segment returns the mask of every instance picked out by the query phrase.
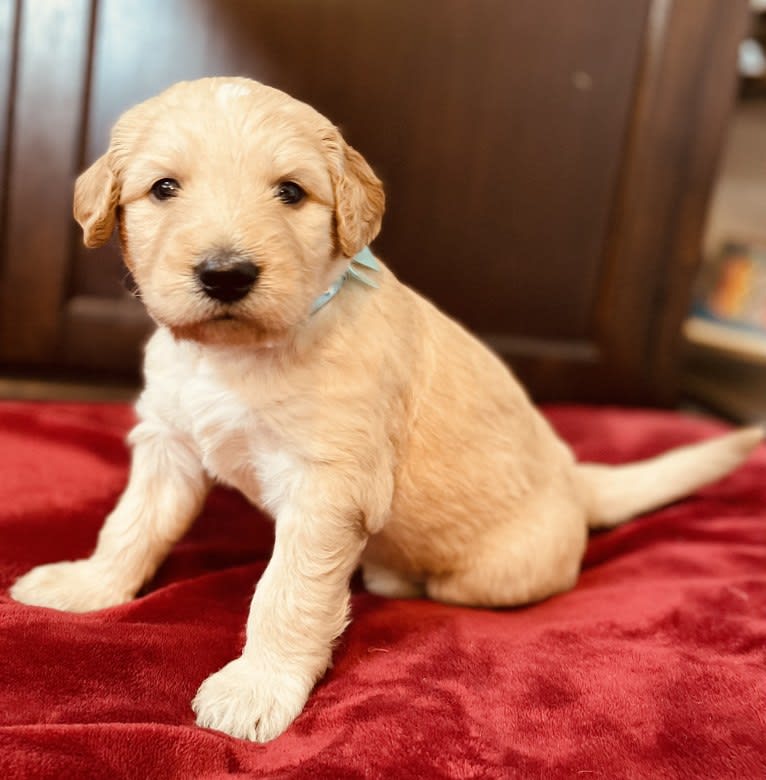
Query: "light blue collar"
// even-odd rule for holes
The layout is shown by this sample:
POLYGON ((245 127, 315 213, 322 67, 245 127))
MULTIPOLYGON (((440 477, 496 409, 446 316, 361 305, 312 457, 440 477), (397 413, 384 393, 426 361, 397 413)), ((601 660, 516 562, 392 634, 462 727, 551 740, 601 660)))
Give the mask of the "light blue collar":
POLYGON ((377 288, 377 283, 354 266, 361 266, 366 269, 376 272, 380 270, 380 266, 368 246, 364 248, 352 258, 347 269, 328 289, 314 301, 310 312, 311 316, 330 301, 339 291, 348 278, 352 278, 366 285, 377 288))

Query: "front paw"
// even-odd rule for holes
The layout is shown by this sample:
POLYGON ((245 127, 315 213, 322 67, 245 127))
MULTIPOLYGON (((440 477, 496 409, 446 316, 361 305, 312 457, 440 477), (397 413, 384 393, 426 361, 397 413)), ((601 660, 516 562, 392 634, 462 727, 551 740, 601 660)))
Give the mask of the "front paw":
POLYGON ((192 707, 197 716, 196 722, 200 726, 218 730, 235 737, 258 742, 266 742, 280 735, 292 722, 302 710, 312 687, 308 680, 282 670, 269 668, 261 661, 243 656, 231 662, 205 680, 199 689, 192 703, 192 707))
POLYGON ((90 559, 74 561, 65 561, 36 567, 17 580, 10 590, 11 598, 29 605, 48 607, 71 612, 84 612, 97 610, 121 604, 130 600, 134 594, 128 590, 121 587, 107 571, 90 559))

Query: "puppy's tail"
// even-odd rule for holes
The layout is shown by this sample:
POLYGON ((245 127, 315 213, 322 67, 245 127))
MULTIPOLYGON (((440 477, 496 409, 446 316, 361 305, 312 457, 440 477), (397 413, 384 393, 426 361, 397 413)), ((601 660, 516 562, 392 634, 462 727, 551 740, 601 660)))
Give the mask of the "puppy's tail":
POLYGON ((750 427, 707 441, 678 448, 652 459, 615 467, 593 464, 578 464, 578 470, 583 482, 590 509, 589 524, 590 528, 607 528, 615 526, 639 514, 647 512, 686 496, 699 488, 724 476, 741 464, 752 450, 764 439, 764 428, 750 427))

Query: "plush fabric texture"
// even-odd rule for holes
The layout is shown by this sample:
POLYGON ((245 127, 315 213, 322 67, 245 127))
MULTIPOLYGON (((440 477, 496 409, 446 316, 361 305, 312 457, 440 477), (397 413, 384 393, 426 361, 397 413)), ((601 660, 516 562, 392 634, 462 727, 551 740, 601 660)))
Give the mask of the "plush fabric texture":
MULTIPOLYGON (((266 746, 251 744, 195 727, 189 703, 202 679, 239 653, 250 595, 267 562, 273 537, 269 521, 233 492, 216 489, 199 520, 136 602, 97 613, 74 615, 16 604, 6 593, 15 578, 39 563, 87 556, 124 483, 129 462, 124 437, 133 420, 126 405, 0 403, 0 771, 8 778, 215 778, 238 774, 269 778, 498 778, 503 777, 766 778, 766 448, 762 447, 740 471, 691 498, 592 539, 577 589, 538 605, 512 610, 471 609, 374 597, 355 584, 353 622, 335 651, 335 665, 312 695, 304 712, 284 735, 266 746)), ((557 406, 546 413, 582 459, 621 463, 720 432, 719 424, 668 413, 557 406)))

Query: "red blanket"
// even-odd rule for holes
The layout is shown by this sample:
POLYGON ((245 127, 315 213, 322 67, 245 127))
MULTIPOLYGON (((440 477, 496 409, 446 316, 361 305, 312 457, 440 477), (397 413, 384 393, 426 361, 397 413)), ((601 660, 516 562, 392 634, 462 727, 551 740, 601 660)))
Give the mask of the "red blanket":
MULTIPOLYGON (((4 777, 65 778, 219 777, 241 774, 270 778, 472 778, 518 777, 766 778, 766 447, 736 474, 692 498, 592 539, 577 589, 530 608, 511 610, 463 609, 428 602, 384 600, 355 587, 354 620, 335 652, 335 666, 314 691, 303 714, 280 739, 258 746, 195 727, 189 702, 202 679, 239 653, 251 590, 267 563, 273 535, 268 521, 232 492, 216 490, 198 522, 135 603, 97 613, 76 615, 18 605, 7 597, 7 587, 34 564, 87 555, 124 482, 129 457, 122 441, 133 416, 124 405, 0 404, 0 766, 4 777)), ((583 458, 619 463, 718 432, 716 424, 664 413, 559 407, 547 410, 553 423, 583 458)))

